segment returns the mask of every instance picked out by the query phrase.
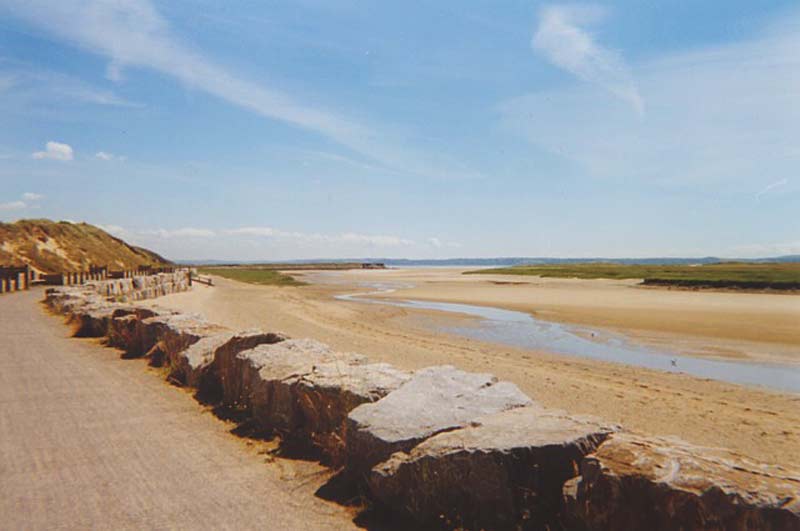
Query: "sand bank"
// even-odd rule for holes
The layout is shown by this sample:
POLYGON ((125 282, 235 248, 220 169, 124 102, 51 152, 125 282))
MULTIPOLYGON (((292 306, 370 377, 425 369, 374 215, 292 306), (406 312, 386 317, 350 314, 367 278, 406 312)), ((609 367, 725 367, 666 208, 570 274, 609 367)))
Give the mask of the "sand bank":
POLYGON ((800 363, 800 295, 676 290, 640 287, 637 281, 629 281, 530 278, 505 275, 461 275, 462 269, 420 269, 371 272, 352 271, 341 273, 340 277, 356 282, 365 280, 397 282, 414 285, 382 296, 388 298, 441 301, 490 306, 527 312, 539 319, 612 329, 647 343, 666 346, 680 354, 785 363, 800 363))

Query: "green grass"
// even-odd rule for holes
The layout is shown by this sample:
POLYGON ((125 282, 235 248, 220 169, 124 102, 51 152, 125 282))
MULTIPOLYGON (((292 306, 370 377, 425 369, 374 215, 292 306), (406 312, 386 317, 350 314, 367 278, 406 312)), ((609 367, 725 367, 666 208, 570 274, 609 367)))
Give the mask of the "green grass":
POLYGON ((713 264, 693 266, 683 265, 628 265, 605 263, 594 263, 518 266, 503 268, 484 269, 466 272, 466 274, 501 274, 567 278, 592 279, 642 279, 644 284, 692 287, 796 290, 800 289, 800 263, 749 263, 723 262, 713 264))
POLYGON ((203 267, 198 269, 200 274, 207 274, 220 276, 229 279, 249 283, 261 285, 284 286, 302 286, 307 284, 297 280, 291 276, 272 269, 261 268, 256 266, 250 267, 238 266, 240 267, 203 267))

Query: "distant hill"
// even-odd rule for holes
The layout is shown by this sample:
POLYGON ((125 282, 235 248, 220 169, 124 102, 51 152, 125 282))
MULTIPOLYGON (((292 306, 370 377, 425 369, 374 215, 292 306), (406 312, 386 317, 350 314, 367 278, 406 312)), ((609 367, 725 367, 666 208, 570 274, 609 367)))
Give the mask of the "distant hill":
POLYGON ((86 270, 89 265, 107 266, 111 269, 130 269, 145 265, 163 265, 171 263, 152 251, 130 245, 95 226, 84 223, 56 222, 45 219, 18 220, 13 223, 0 223, 0 265, 22 265, 27 264, 44 273, 54 273, 86 270))

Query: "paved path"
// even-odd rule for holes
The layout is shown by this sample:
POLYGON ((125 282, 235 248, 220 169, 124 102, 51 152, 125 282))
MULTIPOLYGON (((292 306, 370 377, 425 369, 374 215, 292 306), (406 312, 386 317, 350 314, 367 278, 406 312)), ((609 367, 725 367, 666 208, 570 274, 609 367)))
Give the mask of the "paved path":
POLYGON ((183 390, 171 387, 139 361, 121 361, 114 350, 99 346, 96 341, 72 339, 60 318, 48 315, 40 304, 41 290, 0 295, 0 529, 154 528, 163 529, 348 529, 354 527, 346 510, 313 497, 314 483, 321 481, 312 463, 265 463, 263 457, 229 432, 231 427, 204 410, 183 390))

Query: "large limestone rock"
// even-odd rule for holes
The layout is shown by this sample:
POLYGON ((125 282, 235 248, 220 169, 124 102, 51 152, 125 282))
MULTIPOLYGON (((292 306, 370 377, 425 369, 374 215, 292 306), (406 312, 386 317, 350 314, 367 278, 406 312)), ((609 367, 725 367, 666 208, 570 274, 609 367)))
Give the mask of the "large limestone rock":
POLYGON ((90 290, 80 287, 61 287, 47 289, 45 299, 45 304, 57 313, 65 314, 69 314, 84 306, 101 303, 107 300, 90 290))
POLYGON ((384 363, 369 364, 333 362, 317 365, 309 372, 282 381, 279 385, 289 385, 293 391, 294 399, 302 416, 301 427, 295 435, 317 450, 331 463, 339 464, 344 460, 346 442, 344 436, 345 423, 348 413, 361 404, 375 402, 410 380, 412 374, 384 363))
POLYGON ((104 337, 108 334, 110 323, 115 313, 120 311, 124 311, 122 305, 102 301, 84 305, 74 309, 70 312, 68 321, 75 327, 74 335, 77 337, 104 337))
POLYGON ((108 326, 108 344, 121 349, 125 351, 124 357, 140 357, 144 355, 154 346, 157 341, 145 321, 154 317, 163 317, 177 314, 174 312, 165 310, 135 307, 131 310, 121 309, 114 312, 108 326))
POLYGON ((279 433, 286 442, 321 456, 330 462, 342 462, 344 453, 344 423, 349 411, 361 404, 377 400, 409 380, 408 373, 385 364, 367 364, 365 357, 360 354, 337 352, 325 344, 309 339, 296 339, 259 347, 236 354, 217 351, 214 365, 221 383, 223 404, 248 412, 257 428, 279 433))
POLYGON ((203 338, 215 335, 227 331, 224 327, 209 322, 199 315, 191 314, 171 314, 152 317, 141 321, 141 347, 148 350, 144 354, 150 358, 152 364, 159 366, 165 363, 171 366, 176 366, 180 363, 177 358, 179 353, 203 338))
POLYGON ((46 291, 45 304, 55 311, 67 315, 67 321, 75 327, 74 335, 78 337, 104 337, 107 333, 109 324, 114 312, 123 305, 111 303, 90 289, 82 286, 50 288, 46 291))
POLYGON ((604 424, 596 419, 572 416, 560 411, 547 410, 536 404, 476 418, 467 427, 438 434, 421 443, 408 452, 399 452, 373 468, 368 481, 370 492, 384 507, 412 518, 423 525, 437 525, 443 528, 488 529, 531 529, 558 528, 557 517, 560 507, 562 487, 566 480, 575 476, 582 458, 596 448, 616 427, 604 424))
POLYGON ((620 432, 611 436, 595 453, 586 457, 581 464, 581 476, 568 482, 564 488, 570 528, 600 530, 610 529, 685 530, 800 530, 800 474, 775 466, 752 463, 727 450, 697 447, 676 439, 650 438, 620 432))
POLYGON ((309 371, 313 366, 335 360, 336 353, 327 345, 311 339, 292 339, 272 345, 262 345, 252 349, 236 353, 232 351, 218 351, 215 355, 214 365, 218 375, 222 396, 222 403, 227 407, 246 410, 252 406, 252 398, 254 387, 261 384, 262 379, 259 374, 262 368, 268 367, 279 377, 289 377, 309 371))
POLYGON ((191 387, 198 387, 189 383, 190 378, 196 384, 202 380, 201 374, 209 369, 213 362, 216 350, 235 337, 233 332, 224 331, 219 333, 204 337, 177 354, 169 366, 169 379, 191 387))
POLYGON ((202 338, 184 350, 177 353, 170 365, 170 378, 187 386, 200 389, 205 386, 211 386, 218 378, 215 373, 213 364, 216 357, 228 358, 234 356, 243 351, 251 349, 261 344, 272 344, 288 339, 283 334, 250 330, 237 333, 227 332, 222 332, 202 338), (203 380, 212 380, 207 382, 203 380))
POLYGON ((374 465, 386 459, 394 452, 407 451, 424 440, 438 433, 463 427, 478 417, 532 404, 531 400, 514 385, 507 382, 498 382, 493 375, 463 372, 451 366, 436 366, 417 371, 409 381, 377 402, 360 406, 351 411, 347 419, 347 465, 351 474, 367 473, 374 465))

